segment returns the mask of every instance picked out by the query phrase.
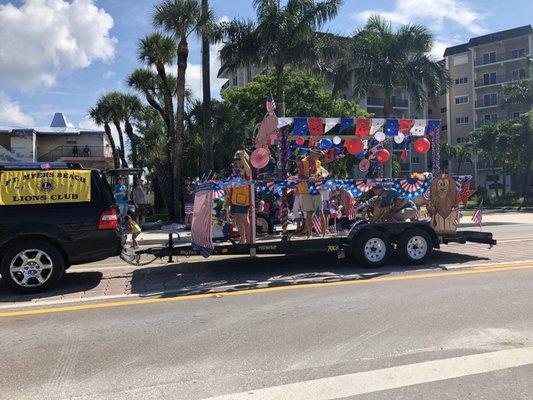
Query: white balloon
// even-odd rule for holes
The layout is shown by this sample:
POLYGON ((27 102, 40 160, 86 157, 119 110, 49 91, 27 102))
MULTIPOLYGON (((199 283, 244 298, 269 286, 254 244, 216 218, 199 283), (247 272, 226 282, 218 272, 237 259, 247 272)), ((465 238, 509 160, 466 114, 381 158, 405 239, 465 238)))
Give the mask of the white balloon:
POLYGON ((405 139, 405 135, 401 132, 397 132, 399 133, 395 136, 394 137, 394 142, 398 144, 402 143, 405 139))
POLYGON ((333 138, 333 142, 335 145, 339 145, 342 141, 342 139, 338 136, 334 136, 333 138))
POLYGON ((386 138, 386 137, 384 133, 385 132, 379 131, 374 134, 374 139, 380 142, 383 142, 386 138))

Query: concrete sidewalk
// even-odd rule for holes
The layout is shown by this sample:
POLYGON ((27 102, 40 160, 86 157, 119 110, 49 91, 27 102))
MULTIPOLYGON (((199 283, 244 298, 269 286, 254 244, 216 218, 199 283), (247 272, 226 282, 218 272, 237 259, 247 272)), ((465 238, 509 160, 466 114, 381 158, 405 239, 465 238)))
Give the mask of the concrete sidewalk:
MULTIPOLYGON (((487 227, 492 226, 512 224, 516 224, 533 223, 533 212, 508 212, 486 211, 483 216, 483 226, 487 227)), ((161 230, 155 230, 151 231, 143 231, 139 237, 140 246, 157 245, 165 245, 168 241, 168 233, 166 233, 161 230)), ((183 243, 190 243, 191 239, 191 231, 179 231, 179 239, 177 234, 173 235, 175 245, 176 244, 183 243)), ((462 218, 463 223, 458 227, 463 228, 469 228, 478 227, 478 225, 471 222, 471 216, 466 216, 462 218)))

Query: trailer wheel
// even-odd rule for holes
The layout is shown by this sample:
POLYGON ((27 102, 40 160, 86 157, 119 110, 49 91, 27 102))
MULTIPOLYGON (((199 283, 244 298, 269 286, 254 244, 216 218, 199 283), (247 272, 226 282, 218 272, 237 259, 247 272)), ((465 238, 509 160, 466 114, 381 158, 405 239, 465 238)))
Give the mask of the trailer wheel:
POLYGON ((257 213, 256 218, 256 230, 258 234, 272 234, 274 230, 274 228, 273 224, 269 215, 265 213, 257 213))
POLYGON ((390 238, 385 234, 376 230, 370 230, 363 233, 358 237, 356 239, 354 246, 354 254, 359 263, 372 267, 379 267, 384 265, 390 257, 392 250, 390 238))
POLYGON ((425 262, 431 255, 433 246, 432 245, 432 241, 430 236, 425 230, 414 228, 406 231, 399 237, 398 244, 398 253, 403 260, 409 264, 417 265, 425 262))

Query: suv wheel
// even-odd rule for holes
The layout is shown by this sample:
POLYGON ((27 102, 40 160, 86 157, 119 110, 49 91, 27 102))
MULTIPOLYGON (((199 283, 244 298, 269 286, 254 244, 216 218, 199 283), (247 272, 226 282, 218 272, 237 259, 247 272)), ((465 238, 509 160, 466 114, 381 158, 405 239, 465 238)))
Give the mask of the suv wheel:
POLYGON ((5 283, 10 287, 18 292, 31 293, 43 291, 48 289, 58 282, 64 274, 65 270, 65 262, 62 255, 54 246, 42 241, 26 241, 11 247, 5 254, 0 265, 0 272, 5 283))

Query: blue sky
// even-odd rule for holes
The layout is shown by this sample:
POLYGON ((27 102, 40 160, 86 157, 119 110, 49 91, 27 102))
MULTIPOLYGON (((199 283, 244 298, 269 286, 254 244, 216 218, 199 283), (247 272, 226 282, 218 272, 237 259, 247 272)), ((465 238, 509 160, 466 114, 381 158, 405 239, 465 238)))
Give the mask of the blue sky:
MULTIPOLYGON (((156 1, 146 0, 19 0, 15 1, 0 1, 0 58, 0 125, 48 125, 54 112, 64 112, 75 125, 91 126, 85 115, 100 95, 112 90, 129 90, 124 82, 127 75, 139 65, 136 56, 137 39, 152 31, 151 12, 156 1)), ((495 0, 345 0, 338 17, 326 26, 329 31, 340 34, 350 34, 362 25, 369 14, 377 12, 399 24, 411 22, 423 23, 431 29, 436 39, 435 55, 441 55, 445 47, 465 42, 472 36, 529 24, 533 15, 533 1, 508 0, 504 2, 495 0)), ((210 0, 218 18, 252 18, 254 14, 251 0, 210 0)), ((200 94, 200 44, 194 37, 190 44, 188 83, 194 93, 200 94)), ((213 79, 212 85, 215 97, 223 81, 213 79)), ((218 66, 215 59, 212 71, 218 66)), ((212 53, 215 57, 217 49, 213 48, 212 53)))

